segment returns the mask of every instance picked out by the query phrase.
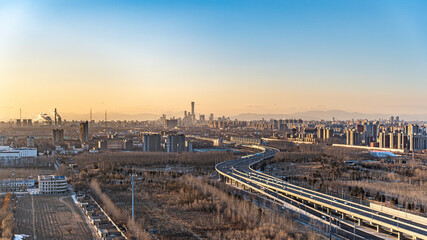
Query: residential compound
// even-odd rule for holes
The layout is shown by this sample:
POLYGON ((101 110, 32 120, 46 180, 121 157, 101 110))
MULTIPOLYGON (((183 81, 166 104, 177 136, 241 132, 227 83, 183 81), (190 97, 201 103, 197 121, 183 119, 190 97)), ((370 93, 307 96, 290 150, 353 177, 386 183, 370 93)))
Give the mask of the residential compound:
POLYGON ((367 121, 358 123, 348 127, 348 128, 345 132, 347 145, 357 145, 382 148, 391 149, 397 149, 405 151, 422 151, 427 149, 427 137, 426 128, 417 124, 400 122, 398 117, 391 117, 389 121, 379 122, 381 121, 367 121))

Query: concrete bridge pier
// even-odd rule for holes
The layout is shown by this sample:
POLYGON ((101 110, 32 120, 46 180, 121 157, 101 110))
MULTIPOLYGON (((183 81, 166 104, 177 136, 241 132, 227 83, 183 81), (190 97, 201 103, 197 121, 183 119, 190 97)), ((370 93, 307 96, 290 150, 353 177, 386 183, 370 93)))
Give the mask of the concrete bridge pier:
POLYGON ((330 214, 330 208, 328 208, 326 209, 328 214, 330 214))
POLYGON ((380 233, 381 231, 381 226, 379 225, 377 225, 377 233, 380 233))
POLYGON ((403 234, 401 232, 397 232, 398 240, 402 240, 403 238, 403 234))
POLYGON ((344 221, 346 218, 346 217, 345 213, 342 213, 342 216, 341 216, 344 221))
POLYGON ((363 222, 362 219, 358 219, 358 226, 362 226, 363 222))

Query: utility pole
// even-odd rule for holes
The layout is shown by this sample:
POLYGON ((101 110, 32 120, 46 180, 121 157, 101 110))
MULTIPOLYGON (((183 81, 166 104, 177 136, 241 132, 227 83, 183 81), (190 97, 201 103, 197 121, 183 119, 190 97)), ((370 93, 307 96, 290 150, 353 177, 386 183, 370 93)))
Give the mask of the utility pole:
POLYGON ((132 219, 133 223, 135 221, 134 208, 134 187, 135 183, 134 178, 136 175, 136 174, 132 172, 131 176, 132 184, 132 219))
POLYGON ((12 177, 13 181, 12 188, 12 197, 14 195, 15 189, 16 180, 14 172, 14 167, 12 170, 12 177))

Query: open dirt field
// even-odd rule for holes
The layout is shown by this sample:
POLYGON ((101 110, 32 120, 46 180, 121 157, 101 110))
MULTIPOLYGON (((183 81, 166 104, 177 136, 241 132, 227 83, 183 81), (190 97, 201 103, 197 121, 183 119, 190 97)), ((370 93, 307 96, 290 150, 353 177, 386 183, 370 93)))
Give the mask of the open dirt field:
POLYGON ((18 178, 26 178, 30 176, 32 176, 36 180, 38 175, 45 175, 52 174, 56 173, 56 172, 55 168, 51 167, 53 168, 13 168, 15 169, 9 168, 1 168, 0 171, 0 179, 11 179, 12 177, 12 170, 14 170, 15 177, 18 178))
POLYGON ((74 204, 70 196, 27 196, 18 198, 15 215, 15 234, 25 234, 31 236, 25 239, 41 239, 45 240, 52 239, 59 239, 70 240, 74 239, 89 240, 93 239, 92 232, 82 215, 79 209, 74 204))

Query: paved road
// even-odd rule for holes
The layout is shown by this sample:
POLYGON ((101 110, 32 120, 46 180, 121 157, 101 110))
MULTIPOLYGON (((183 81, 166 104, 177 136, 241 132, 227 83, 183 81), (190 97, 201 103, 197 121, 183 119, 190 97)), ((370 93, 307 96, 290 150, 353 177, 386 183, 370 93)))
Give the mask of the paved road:
MULTIPOLYGON (((252 165, 263 160, 274 156, 277 150, 270 148, 257 148, 263 149, 263 152, 246 156, 238 159, 221 163, 216 166, 217 171, 222 175, 246 185, 251 188, 259 191, 271 197, 276 198, 282 201, 286 201, 289 197, 285 196, 294 196, 312 203, 315 203, 324 207, 334 209, 341 213, 355 217, 371 223, 390 228, 393 228, 393 230, 403 232, 412 236, 416 236, 420 239, 427 239, 427 222, 423 224, 406 219, 399 218, 395 218, 391 215, 382 212, 376 211, 366 206, 335 197, 294 185, 255 170, 251 168, 252 165)), ((330 220, 327 214, 317 211, 313 208, 310 208, 309 212, 316 216, 330 220)), ((339 221, 343 229, 347 228, 346 223, 339 221)))

